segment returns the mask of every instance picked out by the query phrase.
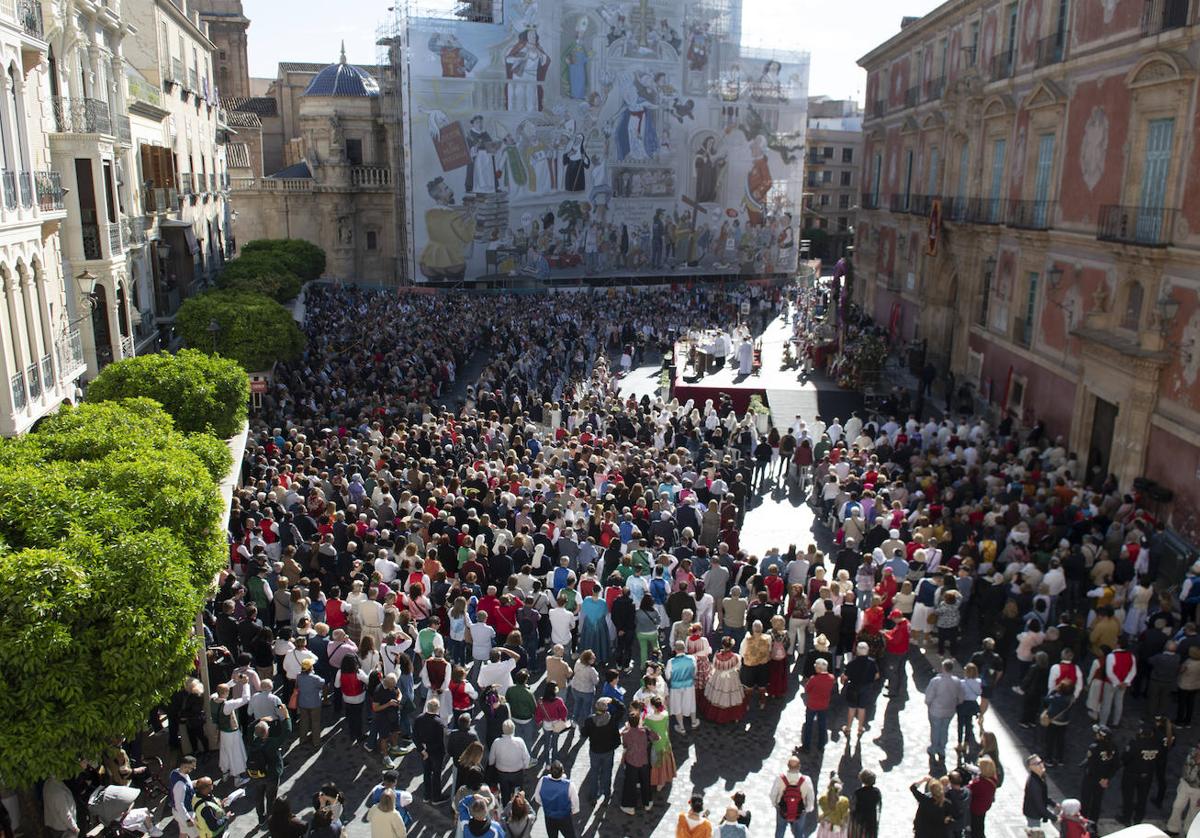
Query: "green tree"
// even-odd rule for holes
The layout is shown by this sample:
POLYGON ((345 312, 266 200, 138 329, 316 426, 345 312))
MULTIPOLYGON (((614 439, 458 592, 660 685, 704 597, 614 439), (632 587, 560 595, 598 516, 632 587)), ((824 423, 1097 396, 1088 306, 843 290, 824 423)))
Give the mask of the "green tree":
POLYGON ((108 401, 126 398, 147 397, 158 401, 174 419, 177 428, 185 432, 208 432, 226 439, 238 433, 246 419, 249 396, 249 379, 246 371, 236 360, 209 355, 196 349, 185 349, 176 354, 157 353, 129 358, 107 366, 88 387, 88 401, 108 401))
POLYGON ((288 262, 270 251, 256 251, 242 255, 228 263, 217 277, 218 288, 264 294, 282 303, 292 300, 298 295, 302 285, 301 279, 291 268, 288 262))
POLYGON ((218 290, 190 298, 179 309, 176 320, 177 328, 188 346, 207 350, 215 349, 216 353, 236 360, 248 371, 268 370, 276 361, 296 359, 304 348, 304 336, 288 310, 273 300, 260 294, 218 290), (215 334, 209 328, 214 321, 219 327, 215 334))
POLYGON ((227 556, 220 518, 223 507, 210 473, 162 409, 146 399, 83 405, 48 418, 37 431, 22 438, 0 441, 0 590, 0 670, 6 674, 0 689, 0 750, 5 756, 2 774, 6 786, 24 789, 49 776, 70 777, 78 770, 78 759, 99 755, 114 735, 135 733, 143 724, 150 708, 169 697, 191 667, 197 647, 192 624, 227 556))
POLYGON ((323 249, 305 240, 299 239, 261 239, 250 241, 241 247, 239 259, 254 255, 266 254, 283 263, 286 268, 305 281, 315 280, 324 273, 326 265, 326 256, 323 249))

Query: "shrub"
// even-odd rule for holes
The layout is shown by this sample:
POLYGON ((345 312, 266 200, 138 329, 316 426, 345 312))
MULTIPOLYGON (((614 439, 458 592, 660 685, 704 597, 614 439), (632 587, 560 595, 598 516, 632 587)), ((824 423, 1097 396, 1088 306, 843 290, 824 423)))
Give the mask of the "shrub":
POLYGON ((229 263, 218 276, 217 285, 223 289, 263 294, 283 303, 293 299, 298 295, 302 286, 302 281, 289 264, 289 260, 279 258, 274 252, 256 251, 251 253, 245 253, 229 263))
POLYGON ((268 254, 273 256, 304 281, 310 281, 318 278, 324 273, 326 265, 326 255, 322 248, 303 239, 262 239, 249 242, 242 246, 239 259, 249 255, 268 254))
POLYGON ((229 438, 238 432, 246 419, 249 396, 248 373, 233 359, 212 356, 194 349, 185 349, 176 354, 158 353, 130 358, 107 366, 88 387, 89 401, 108 401, 126 398, 149 397, 160 403, 171 416, 179 430, 190 433, 208 432, 222 438, 229 438))
POLYGON ((177 315, 176 324, 187 346, 206 350, 213 347, 213 335, 209 331, 210 322, 216 321, 220 327, 215 347, 218 354, 238 361, 248 371, 268 370, 276 361, 297 359, 304 346, 304 337, 289 311, 264 295, 222 290, 209 292, 189 299, 182 304, 177 315))
MULTIPOLYGON (((143 725, 149 709, 168 698, 191 668, 197 647, 193 633, 194 619, 227 555, 220 517, 223 508, 209 471, 193 451, 196 441, 173 429, 170 417, 149 399, 89 403, 60 411, 26 437, 0 441, 0 590, 0 671, 27 688, 7 690, 0 706, 0 752, 5 753, 5 785, 24 789, 51 775, 72 776, 78 769, 78 758, 102 753, 114 735, 133 733, 143 725)), ((204 436, 210 454, 219 441, 204 436)))

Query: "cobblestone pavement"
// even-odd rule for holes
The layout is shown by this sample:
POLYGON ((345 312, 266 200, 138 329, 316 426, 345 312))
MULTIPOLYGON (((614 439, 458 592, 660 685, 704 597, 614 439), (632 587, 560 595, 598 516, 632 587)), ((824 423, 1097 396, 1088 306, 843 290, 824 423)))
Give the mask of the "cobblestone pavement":
MULTIPOLYGON (((764 711, 754 707, 741 725, 726 728, 703 723, 694 734, 671 736, 679 771, 673 784, 659 795, 651 812, 629 818, 614 805, 595 806, 585 795, 577 824, 581 835, 627 838, 674 835, 676 817, 693 794, 701 794, 716 819, 736 789, 744 793, 754 819, 749 833, 754 837, 774 835, 774 815, 769 800, 770 787, 800 739, 804 708, 794 683, 787 699, 770 702, 764 711)), ((915 802, 907 787, 931 770, 925 749, 930 733, 921 694, 936 664, 936 655, 914 650, 910 658, 907 700, 879 698, 869 730, 861 740, 848 741, 840 735, 821 752, 803 755, 803 771, 823 788, 833 770, 845 781, 847 793, 857 787, 859 770, 874 770, 884 801, 884 835, 910 834, 915 802)), ((363 801, 383 770, 378 757, 351 746, 335 725, 318 755, 306 747, 292 748, 281 788, 302 815, 310 813, 310 798, 323 782, 336 782, 346 795, 346 831, 349 836, 369 835, 363 801)), ((1025 756, 1038 748, 1040 732, 1017 727, 1018 699, 1005 684, 996 699, 988 723, 999 739, 1001 760, 1007 775, 988 819, 988 836, 1025 836, 1021 811, 1025 756)), ((742 543, 759 553, 769 546, 805 545, 813 539, 824 546, 828 536, 796 492, 768 485, 747 515, 742 543)), ((420 759, 413 753, 401 763, 401 785, 414 793, 415 838, 452 835, 449 806, 432 807, 422 803, 420 759)), ((1069 733, 1066 766, 1048 770, 1052 798, 1078 796, 1081 775, 1077 765, 1091 740, 1090 721, 1079 711, 1069 733)), ((588 750, 573 732, 565 737, 564 760, 581 789, 588 769, 588 750)), ((1184 754, 1196 735, 1186 730, 1173 750, 1165 804, 1170 807, 1184 754)), ((251 805, 247 799, 237 805, 238 816, 228 834, 233 838, 258 833, 251 805)), ((1119 828, 1113 817, 1119 808, 1119 777, 1106 798, 1101 834, 1119 828)), ((643 368, 630 377, 632 387, 653 387, 658 369, 643 368)), ((1118 732, 1123 741, 1132 734, 1131 724, 1140 716, 1140 702, 1129 701, 1126 708, 1127 725, 1118 732)), ((968 627, 957 654, 964 661, 974 650, 977 638, 968 627)), ((1163 826, 1168 811, 1150 805, 1148 822, 1163 826)), ((845 714, 842 704, 830 709, 831 727, 838 728, 845 714)), ((528 785, 531 790, 540 773, 531 768, 528 785)), ((815 820, 811 816, 804 833, 815 833, 815 820)), ((204 764, 201 773, 215 772, 217 766, 204 764)), ((534 835, 546 835, 540 819, 534 835)), ((807 388, 829 387, 828 383, 809 383, 807 388)))

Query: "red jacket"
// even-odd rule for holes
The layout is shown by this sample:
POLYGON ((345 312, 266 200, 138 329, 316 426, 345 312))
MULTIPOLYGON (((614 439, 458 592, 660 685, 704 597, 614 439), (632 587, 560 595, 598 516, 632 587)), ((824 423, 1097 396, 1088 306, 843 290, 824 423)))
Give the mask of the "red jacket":
POLYGON ((890 654, 906 655, 909 651, 910 633, 910 625, 907 619, 902 618, 893 629, 882 632, 886 638, 886 651, 890 654))
POLYGON ((993 780, 982 777, 977 777, 968 784, 970 795, 970 813, 977 816, 981 816, 987 813, 993 804, 997 786, 993 780))
POLYGON ((804 685, 805 690, 804 697, 807 708, 815 711, 828 709, 835 684, 834 676, 828 672, 824 673, 817 672, 804 685))

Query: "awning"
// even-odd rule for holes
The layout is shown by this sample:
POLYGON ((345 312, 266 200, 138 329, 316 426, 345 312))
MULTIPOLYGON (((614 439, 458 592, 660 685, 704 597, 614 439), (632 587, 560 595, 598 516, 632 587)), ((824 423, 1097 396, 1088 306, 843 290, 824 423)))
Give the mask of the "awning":
POLYGON ((160 230, 165 234, 168 232, 181 232, 186 243, 188 251, 193 255, 199 252, 200 248, 191 222, 176 220, 164 220, 160 222, 160 230))

